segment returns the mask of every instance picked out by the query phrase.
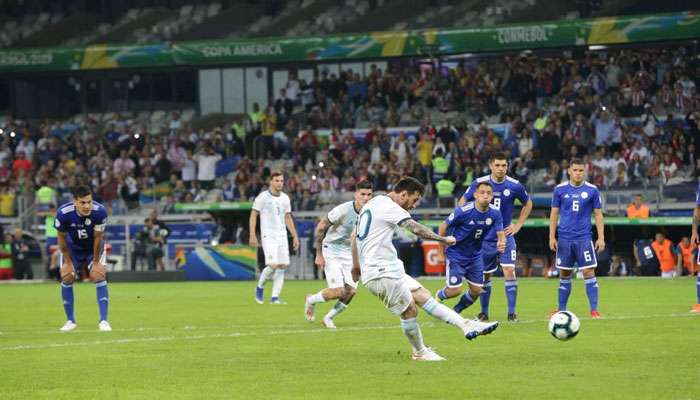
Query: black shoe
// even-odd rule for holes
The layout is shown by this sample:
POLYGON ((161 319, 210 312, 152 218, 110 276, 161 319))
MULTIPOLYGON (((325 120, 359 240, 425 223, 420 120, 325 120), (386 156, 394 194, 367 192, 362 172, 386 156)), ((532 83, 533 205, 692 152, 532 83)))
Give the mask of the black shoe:
POLYGON ((489 315, 482 312, 477 315, 477 319, 480 321, 484 322, 489 320, 488 316, 489 315))
POLYGON ((517 322, 519 321, 516 314, 514 313, 509 313, 507 319, 511 322, 517 322))

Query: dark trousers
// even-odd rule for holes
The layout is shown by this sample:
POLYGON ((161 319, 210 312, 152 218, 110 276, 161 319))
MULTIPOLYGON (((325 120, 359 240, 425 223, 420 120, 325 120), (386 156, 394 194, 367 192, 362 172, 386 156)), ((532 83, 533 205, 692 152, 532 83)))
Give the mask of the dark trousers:
POLYGON ((27 279, 33 279, 33 272, 30 264, 28 260, 15 260, 13 264, 14 268, 14 273, 15 279, 20 280, 25 279, 25 275, 27 279))

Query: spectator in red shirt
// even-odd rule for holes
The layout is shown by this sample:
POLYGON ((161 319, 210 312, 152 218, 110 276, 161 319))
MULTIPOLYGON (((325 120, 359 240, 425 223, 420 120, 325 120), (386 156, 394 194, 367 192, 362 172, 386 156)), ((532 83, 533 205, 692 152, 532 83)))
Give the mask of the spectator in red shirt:
POLYGON ((13 172, 16 177, 21 175, 28 176, 31 172, 33 168, 31 160, 26 159, 24 151, 19 151, 16 156, 16 158, 13 162, 12 167, 13 172))

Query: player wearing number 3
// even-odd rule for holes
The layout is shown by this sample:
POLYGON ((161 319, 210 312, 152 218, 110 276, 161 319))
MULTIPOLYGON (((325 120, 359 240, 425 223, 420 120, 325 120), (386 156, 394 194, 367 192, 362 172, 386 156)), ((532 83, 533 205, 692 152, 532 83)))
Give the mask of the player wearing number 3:
POLYGON ((604 222, 601 206, 600 193, 596 186, 584 180, 584 162, 580 159, 572 159, 568 171, 570 181, 559 184, 554 190, 551 206, 552 206, 549 225, 549 235, 550 249, 556 252, 556 266, 560 272, 560 282, 558 294, 558 310, 563 311, 567 309, 567 304, 572 288, 571 275, 575 265, 583 271, 586 291, 589 301, 592 318, 600 318, 597 308, 598 304, 598 286, 595 275, 595 269, 597 265, 596 251, 602 251, 605 247, 604 234, 604 222), (591 231, 591 214, 594 214, 597 233, 597 240, 593 246, 591 231), (558 233, 558 241, 554 233, 558 233))

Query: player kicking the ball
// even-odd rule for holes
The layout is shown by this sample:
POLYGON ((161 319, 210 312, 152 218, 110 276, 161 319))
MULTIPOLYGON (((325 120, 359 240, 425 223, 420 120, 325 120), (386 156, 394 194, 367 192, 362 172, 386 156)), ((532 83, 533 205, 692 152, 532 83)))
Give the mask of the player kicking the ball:
POLYGON ((467 321, 451 309, 432 298, 431 293, 414 279, 407 275, 392 243, 393 234, 396 227, 400 226, 423 238, 437 241, 449 246, 457 243, 453 236, 444 237, 436 234, 430 229, 413 220, 407 210, 413 209, 424 193, 424 186, 413 177, 405 177, 400 180, 389 194, 374 197, 361 209, 357 224, 351 235, 351 245, 353 261, 352 277, 355 282, 361 277, 363 284, 370 292, 381 300, 390 312, 400 317, 401 327, 413 348, 412 359, 423 361, 439 361, 444 359, 424 344, 421 330, 417 320, 417 305, 434 317, 458 328, 467 339, 472 339, 484 333, 487 328, 486 324, 476 321, 467 321))

